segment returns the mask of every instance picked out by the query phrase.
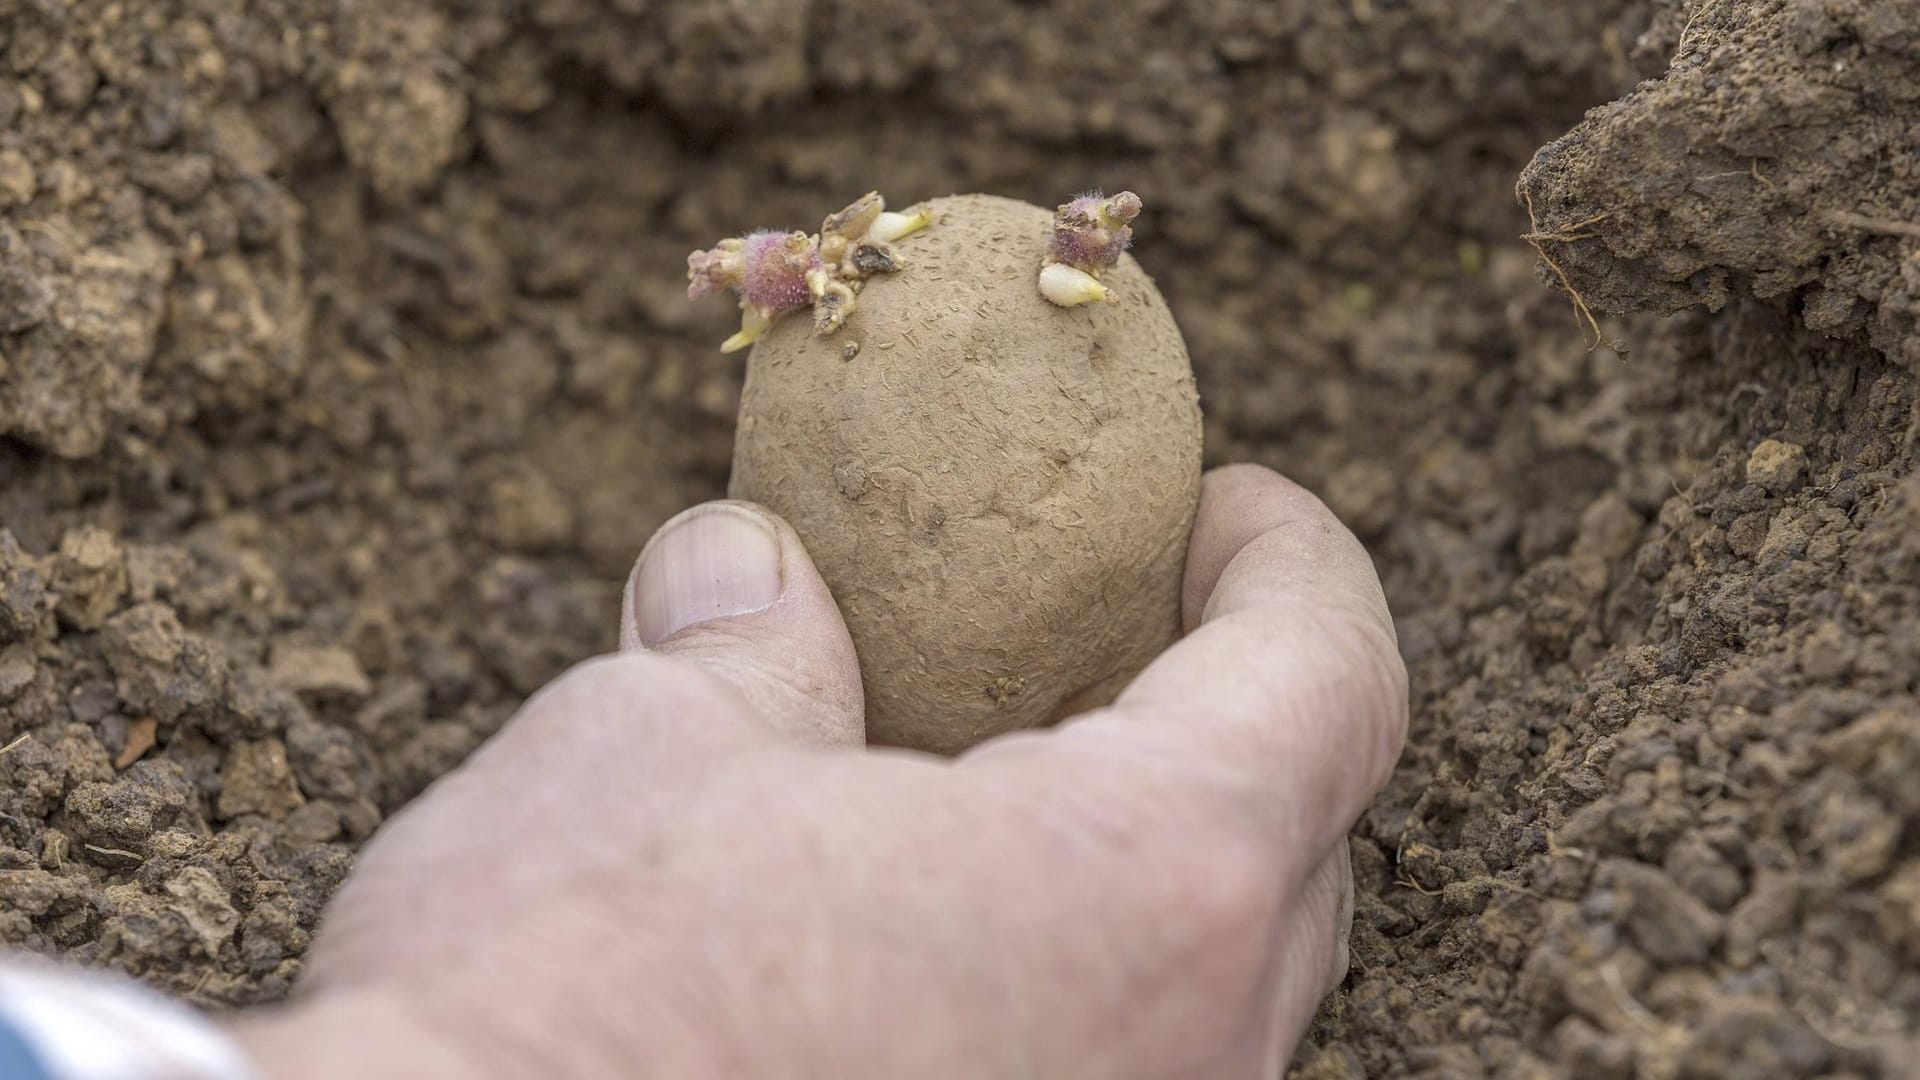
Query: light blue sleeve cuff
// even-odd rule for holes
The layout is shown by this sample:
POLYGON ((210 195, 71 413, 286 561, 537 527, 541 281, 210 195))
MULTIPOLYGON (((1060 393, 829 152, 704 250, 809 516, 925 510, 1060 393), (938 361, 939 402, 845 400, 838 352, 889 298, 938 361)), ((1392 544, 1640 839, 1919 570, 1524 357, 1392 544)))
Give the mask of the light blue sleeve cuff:
POLYGON ((21 1034, 9 1019, 0 1016, 0 1080, 58 1080, 45 1067, 21 1034))
POLYGON ((234 1043, 196 1011, 124 979, 9 958, 0 964, 0 1080, 256 1080, 234 1043))

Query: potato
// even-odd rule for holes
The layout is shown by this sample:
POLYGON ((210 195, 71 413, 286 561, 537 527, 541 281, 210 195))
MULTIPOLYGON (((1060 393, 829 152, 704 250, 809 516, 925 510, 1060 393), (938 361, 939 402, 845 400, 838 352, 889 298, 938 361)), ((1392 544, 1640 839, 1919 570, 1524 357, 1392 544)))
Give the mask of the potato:
POLYGON ((1107 702, 1180 631, 1181 578, 1201 481, 1201 418, 1188 353, 1164 299, 1130 255, 1103 273, 1111 302, 1062 309, 1042 299, 1035 279, 1049 246, 1052 213, 1017 200, 967 194, 930 201, 934 224, 891 245, 902 268, 867 280, 845 325, 825 336, 801 317, 776 321, 752 347, 742 399, 729 494, 769 506, 793 524, 836 597, 856 645, 865 681, 869 742, 952 754, 1002 732, 1038 726, 1107 702))

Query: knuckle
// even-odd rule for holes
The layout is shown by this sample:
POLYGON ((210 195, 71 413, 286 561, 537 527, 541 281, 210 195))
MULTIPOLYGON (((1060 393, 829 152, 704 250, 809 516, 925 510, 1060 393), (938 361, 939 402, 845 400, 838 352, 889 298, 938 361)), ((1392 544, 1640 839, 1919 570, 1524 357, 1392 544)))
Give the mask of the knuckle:
POLYGON ((1356 614, 1325 619, 1318 630, 1337 659, 1326 675, 1347 705, 1350 717, 1364 727, 1364 774, 1375 788, 1382 783, 1400 753, 1409 720, 1409 676, 1390 627, 1370 616, 1356 614))
POLYGON ((642 715, 689 711, 707 712, 726 703, 735 693, 725 680, 700 665, 677 658, 648 653, 629 653, 597 657, 576 664, 536 693, 522 710, 526 717, 576 716, 586 709, 616 719, 631 719, 642 715))
POLYGON ((1126 900, 1143 908, 1139 913, 1156 926, 1184 928, 1210 942, 1245 931, 1272 917, 1285 889, 1291 862, 1273 829, 1267 808, 1271 793, 1255 774, 1221 766, 1183 744, 1169 745, 1152 729, 1121 718, 1112 708, 1081 721, 1111 717, 1117 722, 1062 762, 1059 734, 1007 737, 972 758, 975 767, 1001 768, 1000 789, 1031 825, 1030 834, 1045 846, 1046 862, 1084 867, 1092 880, 1136 880, 1139 887, 1126 890, 1126 900), (1056 775, 1070 763, 1075 782, 1051 786, 1033 782, 1036 776, 1056 775))
POLYGON ((794 710, 807 714, 857 712, 860 708, 858 680, 845 677, 837 671, 837 659, 820 655, 816 650, 761 638, 750 631, 718 620, 685 630, 670 641, 667 655, 724 682, 756 706, 794 710))
POLYGON ((1178 891, 1179 917, 1187 922, 1204 942, 1217 942, 1232 947, 1243 947, 1246 941, 1257 938, 1278 915, 1284 877, 1282 861, 1271 842, 1256 841, 1252 829, 1217 829, 1199 841, 1188 840, 1168 868, 1183 885, 1178 891))
POLYGON ((794 657, 796 650, 771 647, 746 629, 729 625, 726 620, 716 620, 686 628, 664 643, 662 649, 665 656, 718 678, 720 672, 736 672, 745 677, 783 681, 798 681, 790 669, 799 666, 794 657))
POLYGON ((578 663, 538 691, 503 729, 474 755, 463 773, 478 777, 525 768, 529 762, 573 776, 595 775, 612 760, 691 760, 733 744, 758 729, 741 694, 726 679, 694 662, 638 652, 601 657, 578 663))
POLYGON ((1190 801, 1188 814, 1169 815, 1155 831, 1152 858, 1173 888, 1170 899, 1180 909, 1176 914, 1203 932, 1218 932, 1229 936, 1243 934, 1273 919, 1281 899, 1287 874, 1287 862, 1272 832, 1260 824, 1258 815, 1249 811, 1248 801, 1217 788, 1204 799, 1190 801))

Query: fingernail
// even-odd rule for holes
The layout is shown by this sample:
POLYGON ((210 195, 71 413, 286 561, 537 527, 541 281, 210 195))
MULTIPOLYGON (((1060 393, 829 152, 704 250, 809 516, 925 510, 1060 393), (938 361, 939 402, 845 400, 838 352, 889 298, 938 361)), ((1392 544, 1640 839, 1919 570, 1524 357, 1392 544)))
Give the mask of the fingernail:
POLYGON ((642 552, 632 586, 636 628, 642 646, 651 647, 688 626, 718 618, 749 614, 772 606, 782 591, 780 544, 774 525, 758 512, 737 504, 711 503, 691 508, 662 526, 642 552))

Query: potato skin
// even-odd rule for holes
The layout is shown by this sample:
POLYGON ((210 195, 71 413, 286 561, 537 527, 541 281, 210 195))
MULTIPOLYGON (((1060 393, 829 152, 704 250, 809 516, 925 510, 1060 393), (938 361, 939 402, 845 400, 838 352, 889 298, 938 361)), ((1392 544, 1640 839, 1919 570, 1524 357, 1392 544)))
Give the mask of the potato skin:
POLYGON ((1062 309, 1041 298, 1035 280, 1050 237, 1051 212, 1017 200, 969 194, 931 200, 935 224, 895 244, 904 269, 868 280, 852 316, 838 334, 818 337, 804 318, 783 319, 755 345, 748 361, 729 494, 762 503, 786 518, 805 542, 846 618, 864 673, 869 742, 952 754, 1001 732, 1037 726, 1109 701, 1180 632, 1181 576, 1200 487, 1202 428, 1195 384, 1185 344, 1159 291, 1130 255, 1103 275, 1119 302, 1062 309))

